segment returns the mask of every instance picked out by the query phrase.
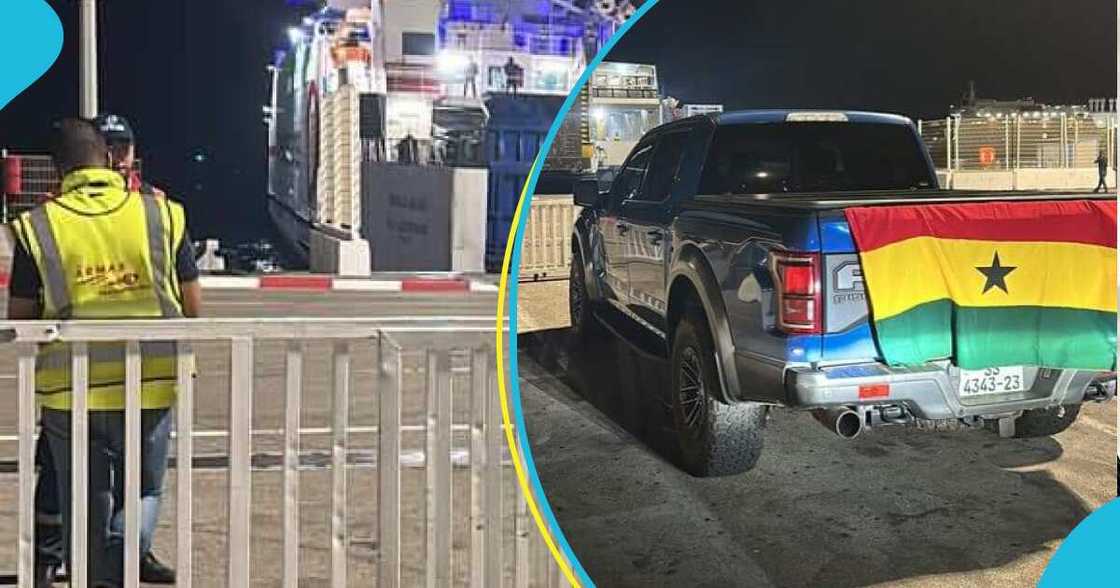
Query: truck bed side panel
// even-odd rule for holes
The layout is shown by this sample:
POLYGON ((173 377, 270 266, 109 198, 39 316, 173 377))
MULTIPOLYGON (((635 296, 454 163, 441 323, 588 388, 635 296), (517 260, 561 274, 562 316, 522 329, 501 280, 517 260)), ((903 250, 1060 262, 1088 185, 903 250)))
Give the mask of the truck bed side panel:
POLYGON ((820 336, 790 336, 776 328, 777 302, 767 256, 772 248, 800 251, 818 251, 820 243, 815 214, 800 211, 753 209, 749 215, 726 211, 719 207, 694 202, 685 206, 675 221, 673 246, 678 255, 682 248, 693 247, 700 249, 708 262, 720 287, 720 295, 727 311, 736 353, 767 363, 812 362, 820 358, 820 336))

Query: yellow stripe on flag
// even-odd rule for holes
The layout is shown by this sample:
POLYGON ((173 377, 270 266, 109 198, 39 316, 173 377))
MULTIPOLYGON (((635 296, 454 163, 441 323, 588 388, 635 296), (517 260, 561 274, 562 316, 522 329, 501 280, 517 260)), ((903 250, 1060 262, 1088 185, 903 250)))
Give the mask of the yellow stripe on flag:
POLYGON ((1117 259, 1115 248, 1064 242, 1018 242, 945 239, 923 236, 892 243, 860 255, 868 291, 873 292, 872 303, 876 320, 882 320, 935 300, 950 299, 959 306, 976 307, 998 307, 1021 306, 1056 307, 1117 312, 1117 259), (998 252, 999 266, 993 262, 998 252))

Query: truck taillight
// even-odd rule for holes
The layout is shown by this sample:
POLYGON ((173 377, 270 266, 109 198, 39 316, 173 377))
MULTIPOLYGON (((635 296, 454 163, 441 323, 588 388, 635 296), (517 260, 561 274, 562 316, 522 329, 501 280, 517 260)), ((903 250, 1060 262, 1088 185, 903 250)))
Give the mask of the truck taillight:
POLYGON ((822 302, 820 278, 820 254, 782 251, 771 251, 771 268, 775 281, 778 298, 778 326, 787 333, 804 334, 822 334, 822 302))

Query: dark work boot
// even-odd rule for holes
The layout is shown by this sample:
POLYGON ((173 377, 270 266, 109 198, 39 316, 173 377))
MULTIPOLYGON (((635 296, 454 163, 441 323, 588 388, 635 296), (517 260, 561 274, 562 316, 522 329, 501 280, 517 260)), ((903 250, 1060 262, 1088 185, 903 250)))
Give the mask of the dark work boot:
POLYGON ((61 518, 57 515, 48 515, 41 513, 36 513, 35 531, 36 547, 34 560, 34 588, 50 588, 55 582, 61 568, 64 545, 64 539, 61 518))
POLYGON ((52 562, 46 562, 38 561, 35 565, 34 588, 50 588, 54 585, 59 569, 59 564, 52 562))
POLYGON ((175 570, 158 561, 150 551, 142 559, 140 563, 140 580, 145 583, 158 584, 174 584, 176 580, 176 574, 175 570))

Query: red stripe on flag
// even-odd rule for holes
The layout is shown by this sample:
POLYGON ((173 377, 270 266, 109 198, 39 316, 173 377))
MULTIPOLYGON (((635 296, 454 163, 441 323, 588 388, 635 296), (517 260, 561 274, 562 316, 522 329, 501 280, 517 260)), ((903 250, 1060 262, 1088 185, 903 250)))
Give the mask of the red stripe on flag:
POLYGON ((261 276, 259 283, 259 287, 263 289, 269 288, 278 289, 324 290, 330 290, 332 286, 332 278, 327 276, 261 276))
POLYGON ((402 292, 436 292, 465 291, 469 290, 469 284, 466 280, 446 279, 407 279, 402 281, 402 292))
POLYGON ((869 207, 848 208, 845 213, 858 249, 867 252, 906 239, 923 236, 947 239, 1002 241, 1068 242, 1116 248, 1117 201, 1078 200, 1074 201, 1012 202, 995 202, 869 207))

